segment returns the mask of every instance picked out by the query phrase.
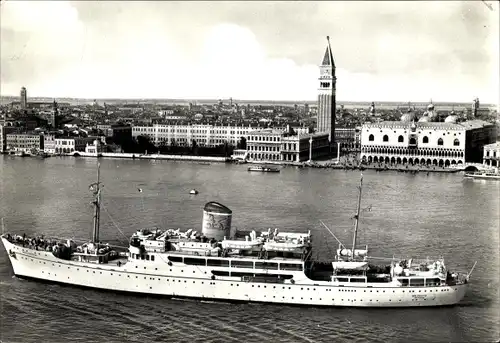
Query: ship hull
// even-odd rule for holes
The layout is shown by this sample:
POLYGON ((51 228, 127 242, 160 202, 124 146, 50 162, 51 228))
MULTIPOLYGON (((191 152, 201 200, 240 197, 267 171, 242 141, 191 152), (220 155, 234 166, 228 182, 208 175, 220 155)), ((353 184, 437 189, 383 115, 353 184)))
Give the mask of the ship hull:
POLYGON ((15 275, 22 278, 34 279, 83 287, 87 287, 109 291, 139 293, 147 295, 156 295, 172 297, 243 302, 252 302, 318 306, 371 307, 406 307, 455 305, 464 297, 468 284, 452 286, 430 287, 393 287, 381 285, 380 287, 352 286, 340 286, 322 282, 317 284, 311 280, 307 283, 301 279, 294 284, 249 282, 232 280, 210 279, 210 274, 196 266, 179 267, 175 268, 160 260, 152 265, 131 260, 123 266, 85 263, 58 259, 49 252, 30 249, 15 245, 2 237, 3 244, 8 254, 15 275))

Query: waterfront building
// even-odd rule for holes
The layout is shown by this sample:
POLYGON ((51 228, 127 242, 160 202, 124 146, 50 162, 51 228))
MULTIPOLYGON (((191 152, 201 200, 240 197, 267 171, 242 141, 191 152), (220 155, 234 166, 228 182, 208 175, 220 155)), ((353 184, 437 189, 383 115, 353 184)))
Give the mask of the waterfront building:
POLYGON ((62 154, 78 152, 84 152, 88 143, 93 143, 96 138, 94 137, 75 137, 71 138, 55 138, 55 153, 62 153, 62 154))
POLYGON ((500 142, 494 142, 496 143, 489 144, 484 146, 483 161, 483 165, 491 167, 500 167, 500 142))
POLYGON ((312 160, 328 155, 330 152, 330 144, 329 135, 326 133, 319 133, 309 134, 305 133, 301 134, 299 133, 295 135, 285 135, 281 141, 281 160, 284 161, 299 161, 297 162, 312 160))
POLYGON ((24 87, 22 87, 20 91, 20 104, 22 110, 27 109, 27 89, 24 87))
POLYGON ((443 122, 435 122, 421 121, 415 122, 415 118, 404 114, 401 121, 388 121, 377 123, 363 124, 361 135, 361 160, 368 163, 413 164, 441 166, 459 165, 469 162, 477 162, 483 155, 482 150, 484 145, 493 142, 496 136, 496 129, 494 125, 480 120, 476 120, 461 122, 455 122, 449 118, 443 122))
POLYGON ((460 123, 460 124, 466 128, 466 139, 465 162, 482 163, 483 157, 484 146, 496 142, 497 134, 497 129, 496 125, 482 120, 470 120, 460 123))
POLYGON ((335 138, 335 122, 336 100, 336 69, 330 44, 329 37, 327 37, 327 46, 320 68, 320 75, 319 79, 320 83, 318 91, 318 101, 317 124, 317 133, 328 133, 330 145, 333 145, 335 138))
POLYGON ((361 127, 354 127, 350 128, 342 127, 344 128, 336 127, 335 130, 335 142, 340 145, 340 148, 343 153, 360 152, 361 146, 361 127))
POLYGON ((179 146, 191 146, 194 140, 199 147, 215 147, 226 143, 235 146, 243 137, 245 140, 249 132, 255 130, 256 126, 233 126, 229 125, 225 126, 219 125, 195 124, 183 125, 156 124, 146 126, 136 126, 132 127, 132 137, 144 136, 148 137, 157 147, 161 145, 168 146, 176 145, 179 146))
POLYGON ((0 153, 8 151, 7 146, 7 135, 11 133, 15 133, 20 131, 20 129, 21 128, 12 126, 12 122, 7 122, 4 120, 0 125, 0 153))
POLYGON ((247 141, 248 160, 253 161, 275 161, 298 162, 314 159, 327 155, 330 151, 329 137, 327 133, 318 133, 314 134, 304 133, 293 133, 289 130, 277 129, 265 129, 250 132, 247 141))
POLYGON ((13 152, 21 152, 30 153, 38 151, 43 151, 44 147, 44 142, 43 135, 38 134, 18 133, 8 133, 6 139, 6 150, 13 152))
POLYGON ((96 154, 98 154, 106 151, 106 147, 99 139, 95 139, 92 143, 87 143, 85 149, 85 153, 96 154))
POLYGON ((43 135, 44 144, 44 148, 43 151, 50 154, 54 154, 55 152, 56 145, 55 144, 55 135, 51 134, 47 134, 43 135))
POLYGON ((281 141, 285 134, 284 130, 273 129, 269 129, 257 130, 249 132, 247 142, 247 151, 249 152, 248 156, 251 161, 281 161, 281 141))

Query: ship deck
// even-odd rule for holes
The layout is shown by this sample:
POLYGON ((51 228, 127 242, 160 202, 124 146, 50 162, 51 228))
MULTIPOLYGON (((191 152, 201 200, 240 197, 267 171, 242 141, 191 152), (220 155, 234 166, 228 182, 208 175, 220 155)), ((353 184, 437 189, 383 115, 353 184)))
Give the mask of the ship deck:
MULTIPOLYGON (((192 251, 166 251, 165 253, 173 255, 191 256, 195 257, 204 258, 208 258, 231 259, 239 259, 260 260, 265 260, 256 255, 248 255, 230 254, 224 257, 222 256, 212 256, 198 255, 192 251)), ((280 257, 272 256, 265 259, 266 261, 287 262, 303 262, 302 258, 298 257, 280 257)))

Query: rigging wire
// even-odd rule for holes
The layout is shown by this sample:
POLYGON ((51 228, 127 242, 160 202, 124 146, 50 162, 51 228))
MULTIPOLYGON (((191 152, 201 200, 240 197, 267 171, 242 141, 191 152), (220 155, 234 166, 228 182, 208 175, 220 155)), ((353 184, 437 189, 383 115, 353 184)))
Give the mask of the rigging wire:
POLYGON ((125 237, 127 242, 128 242, 128 238, 129 239, 118 226, 112 217, 109 213, 106 206, 103 205, 105 204, 101 204, 102 207, 105 211, 108 216, 111 220, 116 229, 125 237))
POLYGON ((320 222, 329 232, 337 241, 344 249, 346 249, 345 245, 338 239, 328 227, 324 222, 320 220, 320 222))

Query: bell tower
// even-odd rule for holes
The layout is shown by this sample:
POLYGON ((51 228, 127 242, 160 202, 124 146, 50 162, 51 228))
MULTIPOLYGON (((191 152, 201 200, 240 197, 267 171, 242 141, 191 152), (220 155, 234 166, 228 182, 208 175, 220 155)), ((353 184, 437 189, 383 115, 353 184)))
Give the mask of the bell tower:
POLYGON ((322 62, 319 68, 320 70, 318 97, 317 131, 323 133, 329 133, 330 148, 334 145, 335 137, 335 121, 336 99, 336 78, 335 73, 336 69, 330 44, 329 37, 327 35, 327 45, 322 62))

